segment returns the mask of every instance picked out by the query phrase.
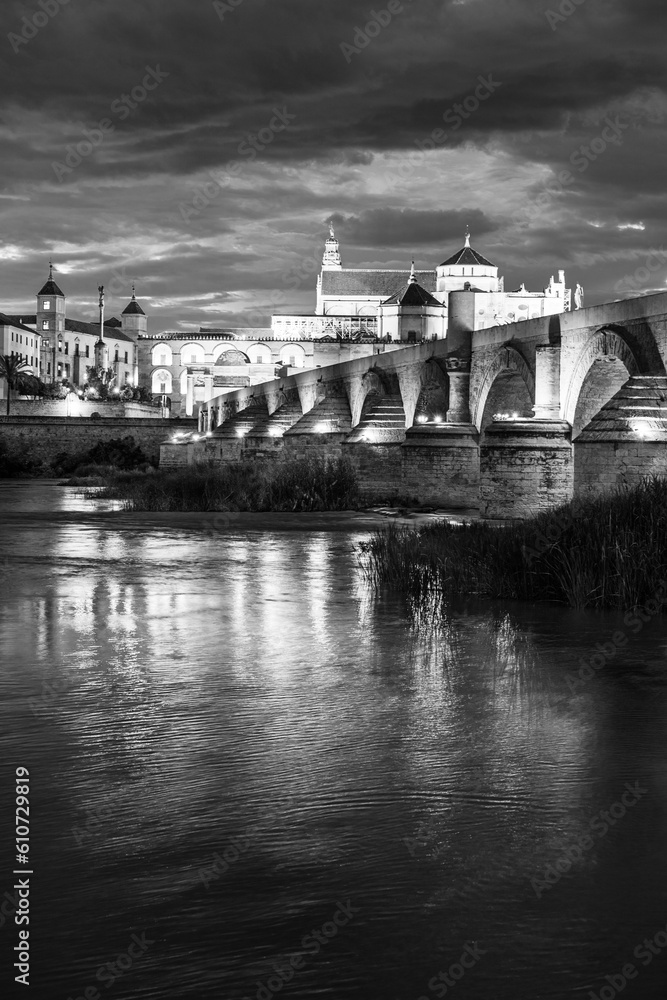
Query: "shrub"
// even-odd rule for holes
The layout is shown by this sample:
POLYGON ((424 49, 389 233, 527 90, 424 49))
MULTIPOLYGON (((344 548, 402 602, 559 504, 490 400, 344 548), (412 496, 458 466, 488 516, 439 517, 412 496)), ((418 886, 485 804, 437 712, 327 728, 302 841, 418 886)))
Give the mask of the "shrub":
MULTIPOLYGON (((145 467, 149 464, 147 457, 136 443, 133 437, 129 436, 125 438, 99 442, 92 448, 84 452, 75 454, 63 452, 56 456, 52 462, 52 468, 57 475, 63 475, 74 474, 78 476, 86 475, 82 468, 104 467, 106 469, 118 469, 127 470, 145 467)), ((99 471, 87 473, 99 475, 99 471)))
POLYGON ((252 461, 220 467, 196 465, 176 470, 159 470, 150 476, 131 474, 114 476, 110 481, 108 495, 125 500, 131 510, 206 511, 303 511, 348 510, 358 506, 359 500, 356 476, 352 466, 347 460, 331 460, 316 458, 263 464, 252 461))
POLYGON ((0 479, 28 477, 38 475, 42 470, 42 463, 30 455, 23 446, 9 446, 6 441, 0 440, 0 479))

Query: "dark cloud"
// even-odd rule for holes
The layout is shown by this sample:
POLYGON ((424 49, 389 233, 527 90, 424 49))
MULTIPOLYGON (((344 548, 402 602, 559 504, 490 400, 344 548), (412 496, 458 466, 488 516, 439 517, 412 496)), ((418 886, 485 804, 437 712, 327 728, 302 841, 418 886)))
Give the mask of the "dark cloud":
POLYGON ((2 307, 29 305, 51 251, 63 266, 74 298, 84 304, 99 280, 126 262, 150 299, 156 325, 210 324, 217 308, 222 323, 276 308, 312 308, 315 278, 308 274, 294 291, 285 292, 282 275, 312 259, 324 241, 326 219, 336 217, 348 263, 398 266, 413 251, 423 266, 458 246, 466 224, 510 278, 542 285, 559 265, 574 268, 597 299, 612 298, 627 259, 667 241, 667 201, 663 193, 667 73, 663 42, 667 11, 664 0, 587 0, 561 21, 559 0, 403 0, 403 9, 376 32, 366 0, 316 4, 309 0, 245 0, 219 15, 213 2, 185 0, 71 0, 36 31, 29 25, 39 5, 14 2, 0 6, 0 39, 6 48, 0 64, 0 216, 4 238, 2 307), (607 117, 628 125, 582 170, 572 161, 605 130, 607 117), (76 148, 104 117, 114 128, 76 164, 76 148), (152 91, 141 92, 149 69, 164 75, 152 91), (480 97, 480 79, 495 81, 490 93, 480 97), (558 190, 558 175, 567 169, 573 178, 558 190), (289 128, 280 128, 280 111, 289 116, 289 128))

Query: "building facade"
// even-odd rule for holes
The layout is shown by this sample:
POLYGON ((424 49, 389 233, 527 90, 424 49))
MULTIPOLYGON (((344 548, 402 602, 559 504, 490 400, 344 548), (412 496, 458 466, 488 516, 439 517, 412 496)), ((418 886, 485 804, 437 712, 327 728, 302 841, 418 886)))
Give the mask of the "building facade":
POLYGON ((354 337, 318 336, 305 327, 276 333, 270 329, 252 328, 231 330, 202 328, 197 332, 168 332, 138 336, 140 380, 149 387, 155 397, 165 397, 174 414, 191 416, 198 405, 227 389, 242 388, 294 373, 302 369, 323 366, 390 349, 391 345, 379 344, 377 336, 369 330, 358 331, 354 337))
POLYGON ((102 360, 115 371, 115 387, 137 386, 139 378, 136 338, 140 332, 146 332, 146 318, 134 295, 120 318, 110 318, 104 325, 71 319, 67 315, 66 296, 54 279, 51 266, 48 280, 37 294, 37 312, 33 315, 7 317, 21 328, 27 328, 39 342, 35 373, 46 383, 66 382, 75 388, 83 388, 87 381, 87 369, 102 360), (105 348, 101 354, 99 345, 101 338, 105 348), (103 328, 104 334, 102 339, 99 333, 103 328))
MULTIPOLYGON (((432 270, 415 270, 414 261, 411 271, 343 268, 339 243, 332 228, 325 247, 321 272, 317 282, 316 315, 319 319, 319 329, 326 330, 338 323, 351 326, 355 323, 373 324, 377 338, 413 342, 423 339, 439 339, 447 335, 449 296, 452 291, 472 290, 476 295, 475 329, 563 313, 572 309, 572 291, 567 288, 563 269, 542 291, 530 292, 523 284, 515 291, 505 291, 504 280, 498 273, 498 267, 471 246, 469 231, 462 248, 432 270)), ((289 329, 307 319, 300 316, 274 316, 272 322, 273 331, 289 329)), ((577 285, 575 304, 577 308, 583 306, 583 289, 577 285)))

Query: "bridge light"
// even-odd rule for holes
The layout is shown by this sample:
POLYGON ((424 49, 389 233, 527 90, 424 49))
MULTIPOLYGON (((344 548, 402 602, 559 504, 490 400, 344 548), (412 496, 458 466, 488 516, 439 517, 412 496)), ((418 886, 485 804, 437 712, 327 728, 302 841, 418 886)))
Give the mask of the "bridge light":
POLYGON ((327 433, 330 428, 324 421, 320 423, 316 424, 314 429, 316 433, 320 434, 327 433))
POLYGON ((639 419, 633 419, 631 422, 631 431, 641 440, 646 440, 650 438, 651 434, 651 428, 650 424, 647 420, 639 419))
POLYGON ((438 414, 439 415, 434 415, 433 419, 436 424, 442 423, 442 416, 438 414))
POLYGON ((417 423, 422 424, 427 423, 429 418, 425 415, 419 415, 417 418, 417 423))

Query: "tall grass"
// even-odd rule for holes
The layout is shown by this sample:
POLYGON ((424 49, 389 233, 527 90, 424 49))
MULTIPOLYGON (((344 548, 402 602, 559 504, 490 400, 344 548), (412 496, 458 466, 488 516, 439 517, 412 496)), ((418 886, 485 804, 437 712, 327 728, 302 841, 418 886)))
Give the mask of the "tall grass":
POLYGON ((632 608, 654 597, 662 581, 667 581, 667 481, 651 477, 635 488, 583 502, 576 501, 516 525, 498 528, 481 522, 460 526, 440 522, 410 531, 393 526, 375 533, 370 541, 361 545, 365 572, 375 587, 388 586, 403 592, 420 607, 459 595, 558 601, 576 608, 632 608))
POLYGON ((314 458, 263 463, 250 461, 222 466, 195 465, 175 470, 160 470, 150 473, 119 473, 109 478, 105 496, 123 500, 127 508, 134 511, 325 511, 349 510, 359 506, 357 479, 349 461, 314 458))

